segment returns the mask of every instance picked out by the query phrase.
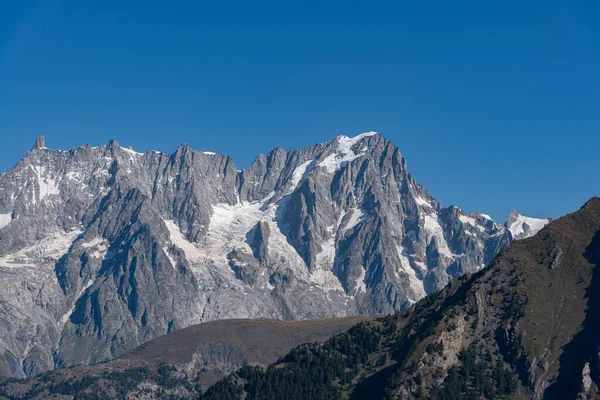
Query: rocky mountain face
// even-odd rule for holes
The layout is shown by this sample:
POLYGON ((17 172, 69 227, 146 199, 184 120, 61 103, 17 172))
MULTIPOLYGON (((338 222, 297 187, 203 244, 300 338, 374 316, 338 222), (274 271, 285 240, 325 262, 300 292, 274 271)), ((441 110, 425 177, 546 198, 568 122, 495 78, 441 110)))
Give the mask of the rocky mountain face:
MULTIPOLYGON (((129 398, 157 399, 162 398, 214 400, 229 399, 432 399, 437 400, 482 399, 597 399, 600 395, 600 346, 598 302, 600 255, 600 198, 593 198, 578 211, 551 223, 534 237, 513 243, 499 254, 485 270, 457 278, 444 288, 402 311, 375 319, 362 320, 349 329, 326 340, 309 341, 296 347, 268 367, 243 362, 243 353, 265 345, 256 343, 257 337, 278 337, 272 345, 277 348, 282 337, 323 336, 349 323, 348 319, 292 322, 258 320, 246 321, 219 321, 180 330, 154 340, 128 355, 106 364, 53 371, 35 379, 0 384, 0 398, 10 399, 59 397, 64 399, 129 398), (216 384, 192 373, 207 363, 227 367, 243 366, 216 384), (236 343, 237 349, 211 342, 215 335, 209 326, 214 324, 225 343, 236 343), (158 368, 143 368, 129 362, 144 359, 158 368), (274 330, 289 329, 286 335, 273 335, 274 330)), ((264 353, 255 351, 254 359, 264 353)))
MULTIPOLYGON (((339 136, 332 141, 289 152, 278 147, 266 155, 259 155, 249 168, 238 171, 229 156, 193 150, 184 143, 172 155, 151 151, 142 154, 119 146, 115 139, 100 147, 83 146, 67 151, 47 149, 42 137, 14 168, 0 176, 0 376, 30 377, 56 367, 109 360, 155 337, 189 325, 217 319, 266 317, 284 320, 395 312, 444 287, 451 279, 464 273, 479 271, 516 236, 484 214, 466 214, 457 207, 442 207, 407 171, 406 162, 396 145, 372 131, 353 138, 339 136)), ((530 225, 522 230, 526 236, 538 228, 530 225)))
POLYGON ((441 291, 428 297, 406 310, 368 323, 362 323, 324 343, 301 345, 267 369, 244 367, 208 390, 201 398, 205 400, 232 397, 250 399, 266 398, 407 399, 597 399, 600 395, 599 275, 600 261, 600 198, 593 198, 578 211, 553 222, 534 237, 513 243, 499 254, 489 267, 473 275, 467 274, 454 281, 441 291))

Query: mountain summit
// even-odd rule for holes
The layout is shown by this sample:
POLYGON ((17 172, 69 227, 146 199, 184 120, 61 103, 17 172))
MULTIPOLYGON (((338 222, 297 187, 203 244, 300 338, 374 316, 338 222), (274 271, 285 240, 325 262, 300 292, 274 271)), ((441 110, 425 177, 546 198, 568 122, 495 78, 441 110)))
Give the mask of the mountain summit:
POLYGON ((513 239, 518 240, 527 238, 533 236, 537 233, 553 219, 542 219, 527 217, 520 215, 514 208, 509 215, 505 224, 506 229, 508 229, 513 239))
POLYGON ((68 151, 47 149, 41 139, 14 168, 0 176, 0 304, 0 320, 6 328, 0 334, 0 347, 3 351, 0 374, 19 377, 30 376, 55 367, 109 360, 157 336, 203 321, 230 318, 308 319, 359 314, 390 313, 409 306, 463 273, 479 271, 516 236, 483 214, 467 214, 457 207, 442 207, 408 172, 405 159, 395 145, 373 131, 353 137, 339 136, 329 142, 289 151, 279 148, 258 156, 249 168, 238 171, 229 156, 194 150, 182 143, 172 155, 151 151, 142 154, 120 146, 115 139, 100 147, 81 146, 68 151))

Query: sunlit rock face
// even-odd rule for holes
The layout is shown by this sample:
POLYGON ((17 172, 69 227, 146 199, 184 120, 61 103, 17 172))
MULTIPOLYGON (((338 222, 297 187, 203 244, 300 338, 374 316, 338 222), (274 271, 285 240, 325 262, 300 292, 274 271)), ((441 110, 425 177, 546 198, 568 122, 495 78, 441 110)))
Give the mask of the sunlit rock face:
POLYGON ((405 160, 397 147, 380 135, 370 131, 352 138, 340 135, 332 141, 289 152, 279 147, 267 154, 259 155, 249 168, 238 171, 229 156, 194 150, 183 143, 173 155, 150 151, 143 154, 121 147, 115 140, 95 148, 85 145, 68 151, 50 150, 42 138, 12 170, 0 175, 0 346, 1 351, 0 374, 20 377, 29 376, 60 366, 103 361, 117 356, 157 336, 185 326, 214 319, 260 317, 284 319, 304 319, 357 314, 394 312, 445 286, 451 278, 481 269, 517 235, 480 213, 467 214, 455 206, 443 208, 408 172, 405 160))

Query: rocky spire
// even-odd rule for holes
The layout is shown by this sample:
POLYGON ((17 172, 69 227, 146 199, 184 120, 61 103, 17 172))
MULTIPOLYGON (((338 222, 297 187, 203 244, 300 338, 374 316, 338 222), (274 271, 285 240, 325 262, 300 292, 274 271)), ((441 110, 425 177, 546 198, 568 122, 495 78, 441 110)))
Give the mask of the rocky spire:
POLYGON ((34 145, 31 150, 37 150, 45 147, 45 137, 43 136, 39 136, 36 140, 34 145))
POLYGON ((513 209, 509 214, 506 221, 505 226, 508 227, 510 226, 517 221, 518 221, 520 216, 521 216, 517 210, 515 209, 513 209))

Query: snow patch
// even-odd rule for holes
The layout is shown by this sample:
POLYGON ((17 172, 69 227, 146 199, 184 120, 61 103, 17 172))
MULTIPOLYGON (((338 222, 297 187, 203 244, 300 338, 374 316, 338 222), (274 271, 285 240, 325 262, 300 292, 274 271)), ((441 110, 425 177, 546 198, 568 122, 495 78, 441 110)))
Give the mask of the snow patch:
POLYGON ((508 228, 512 235, 515 240, 519 239, 523 239, 531 237, 538 233, 541 229, 547 225, 551 221, 548 219, 540 219, 522 216, 518 215, 517 219, 513 223, 512 222, 508 228), (525 228, 529 228, 527 232, 525 232, 525 228))
POLYGON ((360 293, 366 293, 366 285, 365 283, 366 271, 364 267, 361 267, 361 273, 359 277, 357 277, 356 282, 356 286, 354 292, 354 296, 358 295, 360 293))
POLYGON ((452 259, 456 257, 450 250, 447 242, 443 234, 443 230, 439 222, 437 215, 434 214, 430 215, 425 215, 423 219, 424 221, 423 228, 425 229, 426 235, 427 244, 429 244, 434 237, 436 239, 437 247, 440 255, 447 257, 452 259))
POLYGON ((459 218, 460 221, 464 224, 469 224, 473 226, 477 226, 476 221, 474 218, 464 215, 460 215, 459 218))
POLYGON ((591 371, 590 367, 589 362, 586 362, 582 370, 582 384, 585 392, 589 391, 593 382, 591 378, 591 371))
POLYGON ((202 151, 203 154, 210 155, 215 155, 218 153, 214 152, 206 151, 202 151))
POLYGON ((414 199, 417 204, 421 206, 426 205, 432 208, 433 208, 429 201, 428 201, 417 195, 413 197, 415 198, 414 199))
POLYGON ((375 132, 367 132, 351 138, 346 136, 340 136, 335 139, 337 142, 337 147, 336 151, 328 156, 323 161, 319 162, 319 166, 325 168, 329 173, 333 173, 346 165, 355 159, 365 154, 368 149, 366 147, 362 149, 356 154, 351 148, 363 138, 378 134, 375 132))
MULTIPOLYGON (((205 254, 194 244, 188 241, 182 233, 178 225, 174 221, 170 220, 163 220, 168 229, 170 234, 170 239, 173 245, 184 251, 187 260, 191 263, 196 262, 204 258, 205 254)), ((170 258, 169 252, 165 250, 165 252, 169 258, 170 258)), ((171 262, 173 266, 175 266, 175 262, 170 259, 171 262)))
POLYGON ((67 253, 72 243, 83 231, 75 230, 65 233, 57 233, 40 241, 34 245, 28 247, 11 254, 7 254, 0 257, 0 266, 9 267, 33 267, 42 264, 55 262, 61 257, 67 253))
POLYGON ((365 132, 358 135, 354 137, 350 138, 343 136, 353 142, 353 144, 354 144, 366 137, 373 136, 377 135, 378 133, 374 131, 368 131, 370 132, 365 132))
POLYGON ((311 272, 310 277, 310 281, 320 287, 324 292, 332 291, 345 292, 339 280, 333 273, 331 270, 323 268, 318 268, 311 272))
POLYGON ((74 301, 69 311, 62 316, 61 321, 63 325, 66 324, 66 323, 72 314, 75 308, 77 300, 82 296, 89 287, 91 287, 95 280, 96 279, 90 279, 84 286, 80 291, 74 301))
POLYGON ((107 253, 108 246, 104 239, 100 237, 95 238, 88 242, 82 243, 82 247, 86 249, 95 248, 94 252, 88 254, 91 258, 104 259, 107 253))
POLYGON ((0 229, 4 228, 12 222, 12 214, 8 213, 10 214, 0 214, 0 229))
POLYGON ((352 229, 361 223, 366 219, 366 216, 362 209, 358 208, 352 208, 350 217, 345 225, 342 230, 342 232, 345 232, 352 229))
POLYGON ((102 237, 98 237, 88 241, 90 242, 85 242, 81 244, 82 247, 87 249, 88 248, 94 247, 102 243, 103 243, 104 239, 102 237))
MULTIPOLYGON (((417 276, 415 270, 411 267, 410 262, 408 258, 405 254, 405 249, 400 245, 396 246, 398 255, 400 259, 400 264, 397 269, 399 271, 405 272, 408 276, 409 285, 412 291, 415 296, 411 300, 415 302, 422 298, 426 296, 423 283, 417 276)), ((399 274, 395 271, 397 277, 400 278, 399 274)))
POLYGON ((292 175, 291 181, 292 187, 290 191, 291 192, 295 189, 302 178, 309 172, 311 168, 309 168, 313 162, 313 160, 310 160, 305 162, 299 166, 295 169, 292 175))
POLYGON ((164 245, 163 250, 169 261, 172 267, 175 268, 177 264, 175 260, 172 257, 168 249, 169 248, 165 246, 164 245))
POLYGON ((133 156, 143 156, 143 153, 140 153, 128 148, 125 148, 120 146, 121 149, 129 154, 133 156))
MULTIPOLYGON (((40 201, 52 195, 58 195, 60 192, 58 187, 58 183, 51 177, 45 176, 46 168, 43 166, 34 166, 30 165, 31 170, 34 172, 38 186, 39 191, 37 200, 40 201)), ((34 205, 36 202, 34 199, 34 205)))
POLYGON ((427 271, 427 266, 424 262, 420 261, 413 261, 414 264, 420 269, 422 273, 426 273, 427 271))
MULTIPOLYGON (((477 223, 476 219, 470 216, 464 215, 459 215, 459 219, 462 223, 466 225, 470 225, 475 228, 479 230, 481 233, 485 232, 485 228, 479 224, 477 223)), ((468 235, 475 236, 475 235, 470 232, 466 231, 465 231, 468 235)))
POLYGON ((207 239, 202 247, 215 258, 220 258, 227 261, 227 253, 234 249, 242 249, 249 254, 253 253, 246 241, 246 235, 261 219, 264 214, 261 208, 264 203, 258 202, 241 202, 234 205, 224 204, 219 204, 213 207, 213 211, 207 233, 207 239))

